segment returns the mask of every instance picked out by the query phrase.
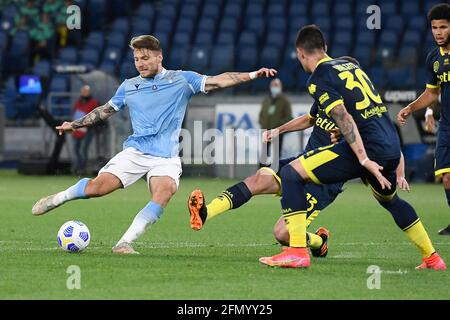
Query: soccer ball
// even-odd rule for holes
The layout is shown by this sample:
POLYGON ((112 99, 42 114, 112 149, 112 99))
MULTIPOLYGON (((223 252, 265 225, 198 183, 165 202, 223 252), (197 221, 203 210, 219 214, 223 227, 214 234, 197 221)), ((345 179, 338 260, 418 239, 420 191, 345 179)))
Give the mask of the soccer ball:
POLYGON ((79 252, 85 249, 89 245, 90 241, 90 233, 88 228, 86 225, 79 221, 72 220, 67 222, 62 225, 58 232, 57 238, 59 246, 65 251, 70 252, 79 252))

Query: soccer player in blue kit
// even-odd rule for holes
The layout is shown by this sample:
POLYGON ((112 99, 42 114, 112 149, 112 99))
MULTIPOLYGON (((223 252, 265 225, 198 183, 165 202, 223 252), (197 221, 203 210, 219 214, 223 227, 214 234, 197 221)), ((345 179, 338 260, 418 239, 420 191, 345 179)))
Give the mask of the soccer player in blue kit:
MULTIPOLYGON (((418 98, 400 111, 397 118, 400 125, 404 125, 407 119, 413 112, 427 107, 433 105, 438 102, 440 92, 441 97, 441 117, 439 123, 438 138, 435 153, 435 176, 442 176, 443 183, 448 204, 450 207, 450 5, 442 3, 432 7, 428 14, 428 19, 431 23, 432 31, 437 47, 431 50, 426 59, 426 89, 418 98)), ((450 225, 438 231, 440 235, 450 235, 450 225)))
POLYGON ((421 269, 428 268, 438 270, 445 270, 446 266, 444 261, 435 250, 420 219, 412 206, 398 197, 395 189, 396 179, 396 171, 400 158, 400 142, 395 128, 387 113, 387 109, 367 75, 356 65, 343 59, 332 59, 326 53, 326 44, 322 33, 316 25, 302 27, 297 35, 296 44, 297 57, 305 71, 312 74, 307 83, 308 91, 320 108, 327 116, 332 117, 346 140, 340 143, 312 150, 282 168, 280 174, 283 196, 281 200, 282 212, 289 235, 289 247, 281 253, 271 256, 260 258, 260 262, 269 266, 280 267, 305 268, 310 266, 310 258, 307 249, 306 225, 308 203, 306 197, 298 195, 305 195, 305 187, 307 183, 325 184, 341 182, 360 177, 368 183, 378 203, 391 213, 397 226, 404 232, 421 253, 423 262, 416 268, 421 269))
POLYGON ((145 175, 147 180, 152 199, 136 216, 127 231, 112 249, 114 253, 132 254, 137 253, 131 245, 145 230, 159 219, 169 201, 177 190, 182 171, 180 159, 178 155, 179 143, 179 135, 187 104, 192 96, 201 92, 205 93, 217 89, 231 87, 259 78, 275 76, 277 72, 273 69, 264 68, 248 73, 228 72, 214 76, 201 75, 195 72, 167 70, 162 66, 163 56, 159 40, 152 35, 142 35, 131 39, 130 46, 133 51, 135 66, 140 75, 124 81, 110 101, 77 120, 64 123, 56 128, 60 133, 86 127, 107 119, 121 109, 128 105, 133 132, 124 143, 124 149, 110 160, 100 171, 95 179, 84 178, 66 190, 39 200, 32 208, 33 215, 41 215, 71 200, 103 196, 121 188, 126 188, 145 175))

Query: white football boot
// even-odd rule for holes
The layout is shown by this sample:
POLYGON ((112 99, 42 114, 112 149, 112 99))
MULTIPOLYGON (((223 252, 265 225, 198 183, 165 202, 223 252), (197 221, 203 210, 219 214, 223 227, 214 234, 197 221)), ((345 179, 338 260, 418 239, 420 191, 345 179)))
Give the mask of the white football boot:
POLYGON ((48 212, 49 211, 54 209, 58 207, 64 203, 64 202, 60 203, 56 203, 55 198, 57 194, 55 194, 43 198, 36 202, 32 209, 32 214, 36 216, 42 215, 48 212))
POLYGON ((113 253, 122 254, 139 254, 139 252, 135 251, 131 245, 132 244, 130 244, 126 242, 122 242, 113 247, 112 250, 113 253))

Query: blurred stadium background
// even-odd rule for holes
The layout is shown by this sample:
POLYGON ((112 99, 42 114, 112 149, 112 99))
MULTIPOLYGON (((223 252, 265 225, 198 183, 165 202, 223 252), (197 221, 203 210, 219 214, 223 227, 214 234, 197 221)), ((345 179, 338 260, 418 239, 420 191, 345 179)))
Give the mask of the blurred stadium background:
MULTIPOLYGON (((70 119, 74 100, 83 84, 91 85, 95 97, 102 104, 108 101, 122 80, 138 75, 134 67, 132 52, 127 45, 132 35, 153 34, 162 42, 165 68, 191 70, 210 75, 226 71, 251 71, 263 66, 277 68, 288 97, 295 106, 294 115, 306 112, 311 102, 305 87, 307 76, 296 59, 293 42, 298 29, 305 24, 314 23, 320 26, 326 36, 330 56, 352 55, 357 58, 383 96, 392 116, 402 107, 414 99, 424 88, 424 63, 427 52, 434 44, 426 13, 439 0, 314 0, 169 0, 153 1, 89 0, 67 1, 56 0, 40 1, 1 1, 0 30, 0 124, 0 167, 18 168, 22 173, 45 173, 66 172, 71 158, 70 142, 58 141, 54 132, 43 119, 39 108, 47 110, 57 122, 70 119), (381 30, 369 30, 366 25, 369 14, 365 11, 373 3, 381 8, 381 30), (66 11, 69 5, 78 5, 81 13, 81 29, 67 30, 66 23, 70 15, 66 11), (34 79, 41 89, 25 93, 22 82, 34 79), (36 43, 45 39, 47 44, 43 51, 36 47, 36 43)), ((192 99, 184 125, 190 131, 195 120, 202 120, 204 128, 259 128, 256 119, 261 101, 268 91, 268 81, 261 80, 239 87, 192 99)), ((433 181, 433 154, 435 137, 423 131, 423 113, 417 112, 414 119, 399 130, 407 163, 407 176, 414 181, 433 181)), ((93 172, 121 148, 122 141, 129 131, 126 113, 112 119, 105 136, 97 138, 91 146, 89 164, 93 172)), ((200 174, 230 177, 245 176, 254 170, 254 166, 200 166, 185 166, 184 175, 200 174)), ((286 145, 283 155, 288 156, 302 148, 306 135, 292 134, 291 142, 286 145)))
MULTIPOLYGON (((211 75, 226 71, 252 71, 262 66, 277 68, 295 116, 307 112, 312 101, 305 89, 307 76, 296 59, 293 44, 297 30, 305 24, 316 23, 326 34, 330 56, 351 55, 357 58, 382 95, 392 117, 424 89, 424 63, 427 52, 434 45, 426 13, 439 0, 177 0, 143 1, 136 0, 22 1, 0 1, 0 206, 1 210, 0 241, 0 298, 5 299, 388 299, 449 299, 449 273, 413 272, 421 259, 387 213, 380 209, 361 183, 348 184, 346 192, 313 223, 328 226, 334 235, 327 259, 315 259, 311 272, 294 270, 270 270, 257 264, 257 258, 279 250, 271 233, 273 224, 279 216, 279 200, 272 197, 258 197, 245 206, 212 222, 200 232, 191 232, 185 201, 193 188, 202 187, 208 200, 241 178, 253 173, 258 164, 209 165, 203 162, 202 149, 183 150, 183 159, 199 161, 184 164, 182 181, 161 222, 137 242, 137 248, 142 254, 136 257, 115 256, 109 252, 149 196, 144 181, 104 198, 68 203, 56 213, 38 219, 30 214, 31 205, 42 196, 62 190, 80 178, 68 175, 73 154, 70 135, 57 136, 53 126, 71 118, 73 105, 84 83, 92 87, 94 97, 102 104, 108 101, 122 80, 137 75, 128 43, 133 35, 154 34, 162 41, 165 68, 192 70, 211 75), (75 255, 64 254, 57 248, 56 233, 63 222, 77 218, 89 225, 93 240, 85 254, 75 255), (68 290, 66 267, 79 264, 83 273, 82 290, 68 290), (375 264, 383 270, 382 290, 367 290, 367 267, 375 264), (366 26, 368 5, 377 4, 381 10, 381 30, 369 30, 366 26), (69 5, 78 5, 81 13, 81 29, 68 30, 66 25, 69 5), (44 48, 35 47, 43 38, 48 42, 44 48)), ((202 121, 202 129, 259 128, 258 114, 262 100, 268 93, 268 81, 258 80, 248 85, 192 98, 183 127, 194 132, 194 121, 202 121)), ((434 136, 422 130, 424 113, 419 112, 399 131, 407 164, 407 178, 414 182, 434 181, 433 168, 434 136)), ((437 249, 448 262, 450 254, 448 241, 437 235, 437 230, 448 223, 448 209, 440 184, 413 184, 412 193, 401 193, 418 210, 437 249)), ((90 145, 89 168, 93 176, 104 162, 121 149, 123 140, 131 131, 126 111, 109 118, 107 130, 90 145)), ((287 156, 300 151, 309 135, 290 133, 282 155, 287 156)))

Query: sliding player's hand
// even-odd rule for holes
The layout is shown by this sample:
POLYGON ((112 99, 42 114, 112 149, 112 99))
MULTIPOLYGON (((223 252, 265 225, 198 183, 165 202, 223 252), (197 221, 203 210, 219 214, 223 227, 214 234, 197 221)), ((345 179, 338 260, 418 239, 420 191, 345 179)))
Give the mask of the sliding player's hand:
POLYGON ((436 127, 435 120, 433 115, 430 115, 425 117, 425 131, 430 133, 434 133, 436 132, 435 127, 436 127))
POLYGON ((342 135, 340 130, 341 129, 337 128, 329 131, 330 135, 331 143, 334 144, 338 143, 342 135))
POLYGON ((262 68, 256 71, 256 77, 259 78, 266 78, 275 76, 277 74, 277 70, 273 69, 266 68, 262 68))
POLYGON ((411 108, 408 106, 402 109, 401 109, 397 116, 397 120, 400 125, 404 125, 405 124, 407 119, 411 114, 411 108))
POLYGON ((410 192, 410 188, 409 184, 404 176, 397 176, 397 185, 401 190, 405 191, 410 192))
POLYGON ((65 122, 61 125, 60 126, 56 126, 56 130, 60 131, 59 132, 59 135, 61 135, 66 131, 70 132, 73 131, 72 124, 72 122, 65 122))
POLYGON ((391 183, 385 178, 381 172, 383 169, 383 167, 379 165, 375 162, 369 159, 370 160, 366 160, 363 166, 373 175, 374 175, 380 184, 382 189, 386 189, 384 188, 391 189, 391 183))
POLYGON ((264 133, 262 137, 263 143, 271 142, 273 138, 277 137, 279 134, 279 130, 277 129, 273 129, 262 132, 264 133))

